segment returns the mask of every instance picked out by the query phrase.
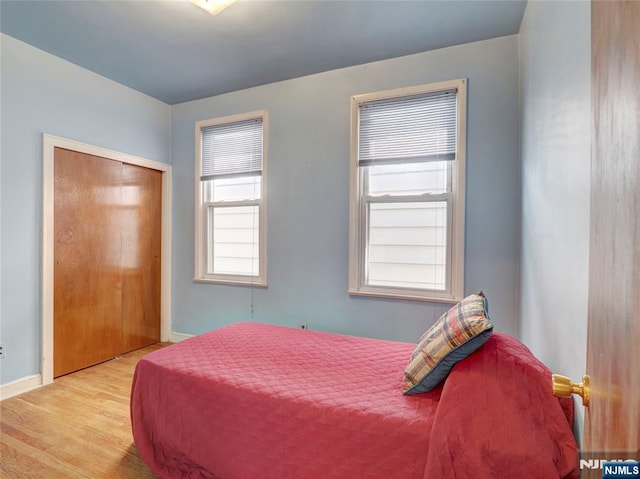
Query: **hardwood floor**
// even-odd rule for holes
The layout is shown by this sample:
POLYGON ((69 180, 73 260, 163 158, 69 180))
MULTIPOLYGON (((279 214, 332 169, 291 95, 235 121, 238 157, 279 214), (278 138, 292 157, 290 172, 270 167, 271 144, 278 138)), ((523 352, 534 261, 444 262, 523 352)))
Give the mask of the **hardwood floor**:
POLYGON ((61 478, 68 479, 80 478, 101 479, 151 479, 156 477, 143 462, 133 444, 129 414, 129 396, 135 363, 145 354, 167 345, 158 344, 125 354, 120 358, 56 379, 54 383, 31 392, 0 402, 0 476, 4 479, 30 478, 47 479, 61 478))

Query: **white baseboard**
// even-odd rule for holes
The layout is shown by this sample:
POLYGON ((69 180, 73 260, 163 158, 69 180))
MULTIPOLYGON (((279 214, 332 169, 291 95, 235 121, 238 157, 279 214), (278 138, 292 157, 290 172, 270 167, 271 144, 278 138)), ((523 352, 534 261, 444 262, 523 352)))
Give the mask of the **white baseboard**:
POLYGON ((173 330, 170 334, 170 342, 175 343, 188 339, 194 336, 195 335, 173 332, 173 330))
POLYGON ((17 395, 22 394, 42 386, 42 376, 39 374, 25 377, 2 385, 0 385, 0 401, 17 395))
MULTIPOLYGON (((43 384, 42 377, 39 373, 35 375, 27 376, 17 380, 4 384, 0 385, 0 401, 25 393, 42 386, 43 384)), ((169 341, 175 343, 193 337, 194 335, 175 332, 171 331, 169 341)))

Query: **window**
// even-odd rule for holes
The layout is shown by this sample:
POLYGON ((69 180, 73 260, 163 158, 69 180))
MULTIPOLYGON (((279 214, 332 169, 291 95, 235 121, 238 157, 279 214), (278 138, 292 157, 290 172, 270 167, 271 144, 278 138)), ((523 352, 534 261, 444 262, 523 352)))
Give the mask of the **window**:
POLYGON ((266 285, 266 160, 267 114, 265 110, 246 114, 204 121, 196 122, 196 189, 195 280, 239 284, 266 285))
POLYGON ((349 294, 383 296, 434 301, 460 301, 463 295, 465 140, 466 79, 356 96, 352 97, 350 249, 349 294))

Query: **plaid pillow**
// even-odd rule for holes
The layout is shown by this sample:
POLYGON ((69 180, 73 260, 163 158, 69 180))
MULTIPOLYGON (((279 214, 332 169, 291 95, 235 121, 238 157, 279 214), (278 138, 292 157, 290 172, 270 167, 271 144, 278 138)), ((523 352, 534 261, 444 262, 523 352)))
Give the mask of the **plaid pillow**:
POLYGON ((491 335, 493 327, 488 317, 488 302, 481 291, 480 293, 468 296, 440 317, 438 321, 424 333, 420 339, 404 372, 404 394, 415 394, 429 391, 436 387, 447 376, 454 365, 478 349, 491 335))

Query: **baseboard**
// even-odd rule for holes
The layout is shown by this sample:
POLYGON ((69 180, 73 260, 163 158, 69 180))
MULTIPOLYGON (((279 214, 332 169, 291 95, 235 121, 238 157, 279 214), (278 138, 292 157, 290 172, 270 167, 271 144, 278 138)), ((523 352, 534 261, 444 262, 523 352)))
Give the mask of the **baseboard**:
POLYGON ((188 339, 194 336, 195 335, 173 332, 173 330, 170 334, 170 342, 175 343, 188 339))
POLYGON ((0 385, 0 401, 12 397, 22 394, 42 386, 42 376, 38 374, 29 376, 10 382, 6 384, 0 385))

